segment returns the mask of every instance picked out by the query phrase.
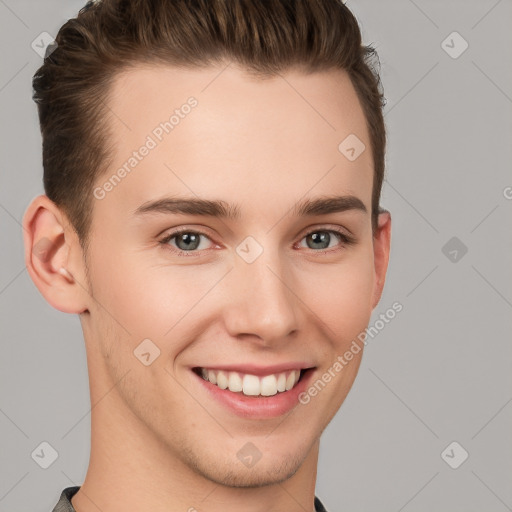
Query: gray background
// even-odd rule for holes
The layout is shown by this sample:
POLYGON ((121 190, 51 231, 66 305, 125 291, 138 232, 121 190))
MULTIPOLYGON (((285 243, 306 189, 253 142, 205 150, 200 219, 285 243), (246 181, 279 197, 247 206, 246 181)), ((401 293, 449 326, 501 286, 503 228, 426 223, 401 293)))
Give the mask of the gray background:
MULTIPOLYGON (((347 2, 361 24, 364 42, 375 44, 381 60, 389 142, 382 204, 393 214, 392 252, 385 292, 371 322, 398 300, 404 308, 375 338, 369 340, 357 380, 345 403, 322 437, 317 492, 330 512, 512 511, 512 259, 512 188, 512 77, 512 0, 447 1, 407 0, 354 0, 347 2), (448 55, 441 43, 456 30, 470 45, 457 59, 448 55), (463 449, 470 455, 456 470, 446 463, 459 461, 463 449), (444 458, 440 455, 453 440, 460 444, 444 458), (442 249, 453 236, 456 246, 442 249), (462 258, 462 244, 468 248, 462 258)), ((40 140, 36 109, 31 99, 31 77, 42 61, 30 44, 43 30, 55 35, 61 25, 86 2, 0 0, 0 35, 3 49, 0 82, 1 125, 0 252, 1 377, 0 388, 0 440, 2 448, 0 475, 0 511, 51 511, 64 487, 81 484, 86 474, 90 444, 90 408, 85 351, 78 316, 61 313, 47 304, 33 284, 23 264, 21 217, 32 198, 43 191, 40 140), (44 440, 57 449, 59 458, 46 471, 35 463, 30 454, 44 440)), ((447 39, 452 53, 461 50, 461 41, 447 39)))

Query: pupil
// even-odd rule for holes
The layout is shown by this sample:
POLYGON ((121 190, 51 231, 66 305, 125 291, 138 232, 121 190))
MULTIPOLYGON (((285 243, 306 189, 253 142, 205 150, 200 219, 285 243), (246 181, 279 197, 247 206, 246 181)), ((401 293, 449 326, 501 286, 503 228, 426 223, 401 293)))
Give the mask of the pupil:
MULTIPOLYGON (((181 234, 178 238, 178 240, 183 240, 185 245, 184 251, 185 250, 190 249, 192 244, 192 248, 197 248, 197 243, 199 239, 199 237, 192 233, 183 233, 185 234, 181 234), (196 244, 194 247, 194 243, 196 244)), ((182 247, 179 248, 182 249, 182 247)))
POLYGON ((312 241, 313 239, 313 243, 317 243, 324 244, 324 246, 320 248, 324 248, 328 247, 330 239, 330 234, 326 232, 318 232, 311 235, 310 234, 312 241))

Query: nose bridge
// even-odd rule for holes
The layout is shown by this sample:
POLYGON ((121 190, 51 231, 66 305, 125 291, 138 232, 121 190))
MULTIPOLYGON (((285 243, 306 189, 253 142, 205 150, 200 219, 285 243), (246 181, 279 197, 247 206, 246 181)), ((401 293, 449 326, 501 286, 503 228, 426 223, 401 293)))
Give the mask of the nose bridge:
POLYGON ((292 291, 294 283, 290 282, 291 273, 287 271, 277 248, 263 248, 253 240, 246 240, 238 246, 234 262, 234 268, 231 273, 230 294, 230 301, 226 311, 226 323, 231 335, 248 334, 256 335, 266 342, 283 338, 297 328, 297 299, 292 291))

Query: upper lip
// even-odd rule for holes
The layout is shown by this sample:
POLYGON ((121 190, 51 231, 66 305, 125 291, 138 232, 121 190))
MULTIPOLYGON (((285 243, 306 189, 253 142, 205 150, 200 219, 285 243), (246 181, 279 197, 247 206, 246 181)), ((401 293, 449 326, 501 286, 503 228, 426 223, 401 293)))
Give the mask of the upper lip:
POLYGON ((283 363, 267 366, 263 366, 251 364, 233 364, 213 365, 198 366, 194 368, 205 368, 210 370, 234 372, 261 376, 295 370, 305 370, 313 367, 313 365, 302 362, 295 363, 291 363, 283 363))

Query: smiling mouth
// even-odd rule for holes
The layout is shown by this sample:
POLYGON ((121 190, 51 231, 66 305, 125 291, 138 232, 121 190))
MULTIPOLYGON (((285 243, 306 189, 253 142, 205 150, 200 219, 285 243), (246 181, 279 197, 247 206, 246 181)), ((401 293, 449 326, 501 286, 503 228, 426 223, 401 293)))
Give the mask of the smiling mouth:
POLYGON ((221 389, 230 391, 234 393, 256 398, 273 396, 293 389, 303 377, 305 373, 313 369, 311 368, 289 370, 263 376, 259 376, 247 373, 232 371, 196 367, 191 370, 200 377, 221 389))

